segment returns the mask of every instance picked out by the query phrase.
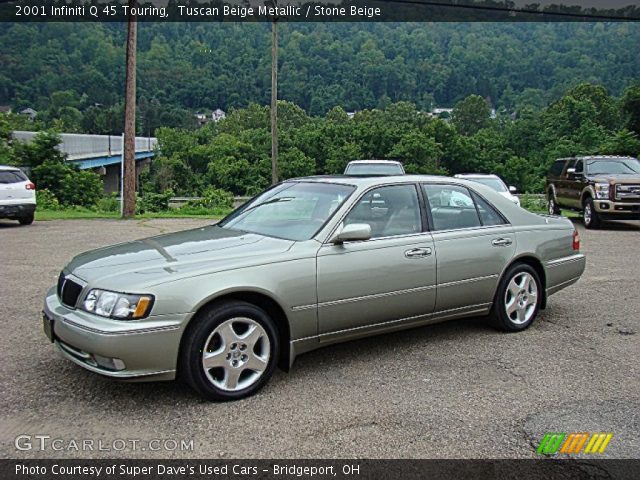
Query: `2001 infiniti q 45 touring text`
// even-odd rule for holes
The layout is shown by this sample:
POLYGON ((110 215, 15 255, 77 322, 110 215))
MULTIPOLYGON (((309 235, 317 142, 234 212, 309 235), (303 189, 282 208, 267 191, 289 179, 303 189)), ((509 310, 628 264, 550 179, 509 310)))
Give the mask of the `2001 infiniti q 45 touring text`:
POLYGON ((451 178, 407 175, 392 177, 309 177, 282 182, 249 201, 216 225, 129 242, 84 253, 74 258, 61 272, 57 285, 47 293, 44 309, 44 330, 66 358, 89 370, 115 378, 149 380, 172 379, 179 375, 204 397, 217 400, 237 399, 254 393, 268 381, 277 364, 286 370, 298 354, 332 343, 467 316, 486 316, 503 331, 522 331, 530 325, 550 295, 577 281, 585 269, 585 257, 579 252, 579 238, 571 222, 565 218, 533 214, 478 183, 451 178))

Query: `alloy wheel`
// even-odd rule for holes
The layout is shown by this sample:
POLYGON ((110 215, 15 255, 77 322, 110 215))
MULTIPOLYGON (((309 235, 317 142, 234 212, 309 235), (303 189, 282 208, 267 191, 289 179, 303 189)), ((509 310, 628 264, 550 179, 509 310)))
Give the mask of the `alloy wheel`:
POLYGON ((504 304, 507 316, 512 323, 519 325, 526 323, 531 319, 535 312, 537 303, 538 293, 537 283, 534 277, 527 272, 518 272, 513 277, 509 283, 505 292, 504 304))
POLYGON ((208 380, 219 389, 230 392, 242 390, 251 386, 259 379, 267 368, 270 357, 270 341, 265 329, 253 319, 242 317, 226 320, 215 328, 205 342, 202 352, 202 365, 208 380))

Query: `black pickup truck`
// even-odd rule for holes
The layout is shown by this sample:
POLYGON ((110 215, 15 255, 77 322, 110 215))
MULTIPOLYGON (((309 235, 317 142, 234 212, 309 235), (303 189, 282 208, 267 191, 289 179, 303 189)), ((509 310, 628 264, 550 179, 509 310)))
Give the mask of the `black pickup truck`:
POLYGON ((603 220, 640 220, 640 161, 632 157, 610 156, 584 156, 582 157, 564 158, 556 160, 549 170, 546 181, 546 195, 550 214, 560 214, 562 208, 583 212, 584 225, 588 228, 598 228, 603 220))

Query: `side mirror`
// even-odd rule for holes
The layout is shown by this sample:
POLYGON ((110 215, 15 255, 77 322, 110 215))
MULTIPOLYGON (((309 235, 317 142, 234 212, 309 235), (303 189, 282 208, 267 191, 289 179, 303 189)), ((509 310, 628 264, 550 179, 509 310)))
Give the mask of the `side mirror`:
POLYGON ((371 227, 369 224, 359 223, 353 223, 355 224, 350 224, 343 227, 330 238, 329 243, 340 244, 346 241, 363 241, 371 238, 371 227))
POLYGON ((517 188, 514 186, 509 186, 509 192, 513 194, 517 192, 517 188))
POLYGON ((575 168, 568 168, 567 171, 567 176, 573 176, 576 172, 575 168))

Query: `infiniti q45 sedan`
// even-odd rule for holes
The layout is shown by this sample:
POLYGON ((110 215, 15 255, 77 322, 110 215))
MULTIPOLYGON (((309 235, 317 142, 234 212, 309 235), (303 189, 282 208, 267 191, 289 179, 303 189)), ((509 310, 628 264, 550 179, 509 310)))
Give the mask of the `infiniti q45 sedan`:
POLYGON ((465 317, 486 317, 500 330, 516 333, 529 327, 552 294, 578 281, 586 266, 577 233, 569 219, 527 212, 486 186, 457 178, 403 175, 387 177, 322 176, 289 180, 267 189, 215 225, 114 245, 78 255, 61 272, 57 285, 47 293, 44 308, 44 331, 65 358, 93 372, 115 378, 133 380, 170 380, 179 376, 204 397, 214 400, 234 400, 254 393, 266 383, 277 366, 287 370, 297 355, 337 342, 465 317))

